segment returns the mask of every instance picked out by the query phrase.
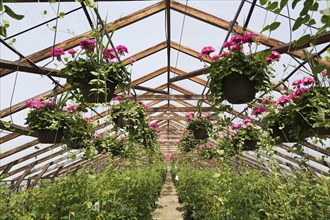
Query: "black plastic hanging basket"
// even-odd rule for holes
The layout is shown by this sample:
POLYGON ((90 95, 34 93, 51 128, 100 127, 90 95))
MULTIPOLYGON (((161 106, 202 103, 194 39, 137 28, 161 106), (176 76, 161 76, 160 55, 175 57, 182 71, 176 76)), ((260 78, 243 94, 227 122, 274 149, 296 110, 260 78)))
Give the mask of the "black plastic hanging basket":
POLYGON ((63 133, 62 129, 56 130, 45 129, 43 130, 39 130, 36 132, 37 134, 38 139, 39 143, 48 143, 50 144, 61 143, 63 138, 63 133))
POLYGON ((204 129, 198 129, 200 130, 195 130, 193 133, 195 138, 198 139, 207 139, 208 137, 208 132, 204 129))
POLYGON ((80 82, 79 84, 81 92, 85 101, 91 103, 99 103, 110 102, 114 96, 114 93, 116 88, 118 84, 118 82, 112 80, 110 81, 108 80, 106 84, 107 90, 106 96, 104 93, 97 94, 91 93, 90 94, 90 90, 95 87, 87 82, 80 82))
POLYGON ((255 82, 250 80, 246 75, 236 74, 231 74, 223 79, 222 82, 222 90, 224 97, 229 103, 234 104, 243 104, 252 101, 255 97, 257 90, 256 92, 255 86, 255 82))
POLYGON ((114 119, 114 121, 116 126, 122 128, 124 128, 128 123, 126 117, 124 115, 120 115, 118 116, 114 119))

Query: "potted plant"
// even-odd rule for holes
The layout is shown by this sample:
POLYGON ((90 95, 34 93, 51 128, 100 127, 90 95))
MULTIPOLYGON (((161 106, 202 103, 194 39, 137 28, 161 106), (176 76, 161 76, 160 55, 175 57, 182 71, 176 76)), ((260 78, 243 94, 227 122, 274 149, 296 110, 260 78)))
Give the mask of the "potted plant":
MULTIPOLYGON (((252 44, 253 42, 257 43, 258 36, 255 34, 248 34, 243 36, 239 35, 234 36, 222 46, 228 50, 212 57, 214 61, 209 68, 210 75, 208 77, 210 81, 209 85, 211 94, 212 101, 216 104, 226 100, 230 103, 235 104, 241 104, 254 100, 256 92, 262 89, 265 90, 270 87, 270 78, 272 75, 272 70, 269 66, 272 62, 280 59, 280 54, 275 51, 264 53, 260 52, 253 55, 251 49, 252 44), (243 50, 246 43, 250 49, 250 54, 246 55, 243 50)), ((205 47, 199 57, 208 56, 214 51, 213 47, 205 47)))
POLYGON ((291 95, 284 95, 278 98, 276 102, 270 99, 264 99, 260 100, 261 106, 257 109, 252 110, 252 114, 257 115, 263 115, 262 122, 264 127, 269 127, 274 137, 279 136, 283 142, 298 142, 308 137, 317 135, 321 137, 326 134, 330 134, 330 102, 329 104, 330 96, 330 90, 328 86, 322 86, 314 77, 304 77, 306 78, 295 80, 292 84, 294 88, 291 95), (264 109, 261 113, 260 109, 264 109))
POLYGON ((26 103, 30 109, 27 115, 26 119, 26 123, 32 130, 36 132, 38 139, 39 143, 61 143, 63 136, 63 129, 66 125, 68 117, 66 113, 63 109, 64 107, 63 102, 59 101, 56 103, 54 99, 38 98, 34 100, 28 100, 26 103))
POLYGON ((258 149, 258 143, 260 139, 265 138, 262 129, 257 127, 253 122, 252 124, 252 119, 248 118, 244 118, 242 123, 235 123, 230 125, 229 120, 224 119, 221 123, 227 127, 227 128, 222 131, 219 140, 219 149, 224 151, 228 155, 232 156, 244 151, 253 151, 258 149))
POLYGON ((178 148, 182 153, 186 153, 191 151, 196 148, 204 142, 204 140, 200 139, 198 139, 194 138, 191 134, 187 134, 182 137, 178 144, 178 148))
POLYGON ((112 105, 111 114, 111 118, 117 127, 121 128, 134 129, 135 125, 137 127, 145 126, 145 120, 147 116, 145 105, 144 106, 142 102, 139 102, 133 101, 131 96, 123 95, 125 96, 117 96, 114 100, 118 101, 113 107, 112 105))
MULTIPOLYGON (((118 61, 120 56, 122 56, 128 53, 128 49, 123 45, 119 45, 115 48, 108 48, 109 42, 105 45, 103 43, 103 36, 96 32, 92 32, 91 38, 85 39, 80 42, 81 51, 79 52, 73 49, 68 50, 67 53, 71 55, 73 59, 69 61, 68 57, 65 58, 66 63, 64 68, 59 71, 59 75, 66 77, 68 83, 73 86, 69 89, 79 88, 86 102, 96 103, 109 102, 113 97, 116 88, 126 88, 130 81, 130 74, 122 63, 118 61), (81 55, 85 55, 84 59, 81 55)), ((52 52, 52 55, 61 61, 64 60, 60 57, 66 52, 56 47, 52 52)))
POLYGON ((210 120, 210 117, 204 117, 200 115, 196 117, 194 117, 194 113, 190 113, 186 115, 186 122, 188 122, 187 129, 191 134, 193 134, 196 139, 206 139, 208 138, 210 133, 212 130, 212 124, 210 120))
POLYGON ((80 114, 76 105, 71 105, 67 107, 67 113, 69 116, 67 119, 66 124, 63 130, 64 132, 64 143, 71 149, 81 149, 88 145, 88 142, 92 137, 93 132, 94 134, 93 125, 89 119, 84 117, 80 114))

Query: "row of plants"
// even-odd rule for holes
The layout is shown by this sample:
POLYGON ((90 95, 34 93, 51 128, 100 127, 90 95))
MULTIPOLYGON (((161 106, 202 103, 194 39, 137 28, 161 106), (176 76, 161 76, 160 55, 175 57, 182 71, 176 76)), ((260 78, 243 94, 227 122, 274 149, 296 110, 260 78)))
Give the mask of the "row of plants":
POLYGON ((268 176, 264 175, 259 171, 245 169, 241 175, 237 175, 232 169, 225 165, 220 168, 192 168, 192 164, 186 165, 176 164, 171 170, 174 182, 187 219, 283 219, 330 219, 330 182, 329 178, 324 177, 317 179, 307 172, 301 172, 296 174, 296 176, 280 176, 275 172, 268 176))
POLYGON ((153 164, 140 166, 132 165, 123 169, 115 169, 110 166, 101 174, 97 174, 87 170, 81 172, 77 174, 68 176, 64 178, 59 178, 52 181, 43 180, 39 186, 31 191, 26 191, 11 194, 6 185, 1 185, 0 214, 0 219, 30 219, 28 220, 37 219, 151 219, 151 213, 154 208, 155 203, 159 195, 162 185, 165 180, 165 169, 163 164, 158 161, 153 164))
POLYGON ((57 99, 51 98, 50 99, 40 98, 34 100, 30 100, 26 102, 30 110, 26 118, 26 123, 36 134, 40 143, 65 143, 71 149, 86 149, 86 155, 89 156, 95 153, 110 152, 114 155, 121 155, 120 151, 124 149, 124 144, 129 142, 141 145, 154 152, 158 150, 158 145, 156 140, 158 131, 157 127, 157 123, 153 123, 149 124, 146 110, 148 106, 142 102, 137 102, 127 95, 115 97, 117 103, 113 103, 112 105, 109 119, 103 121, 107 125, 111 125, 115 128, 113 132, 96 132, 95 129, 99 124, 91 119, 83 116, 86 109, 77 104, 67 104, 70 100, 66 98, 69 93, 65 93, 57 99))

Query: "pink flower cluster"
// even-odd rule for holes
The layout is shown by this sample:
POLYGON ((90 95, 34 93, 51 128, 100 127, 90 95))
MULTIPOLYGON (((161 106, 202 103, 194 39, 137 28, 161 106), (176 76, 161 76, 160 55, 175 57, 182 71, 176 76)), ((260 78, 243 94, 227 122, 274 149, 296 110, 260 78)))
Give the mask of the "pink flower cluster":
POLYGON ((149 127, 155 129, 158 127, 158 123, 154 122, 155 123, 151 123, 150 122, 149 127))
POLYGON ((251 115, 259 115, 266 111, 266 110, 263 106, 259 106, 257 109, 252 110, 251 115))
POLYGON ((245 43, 252 43, 254 37, 256 38, 259 36, 256 34, 251 33, 243 36, 241 35, 236 35, 234 36, 228 41, 223 44, 223 48, 227 48, 230 52, 237 52, 242 51, 244 42, 245 43))
MULTIPOLYGON (((82 50, 85 50, 87 54, 93 54, 96 46, 96 40, 91 38, 87 38, 89 39, 82 40, 80 43, 80 46, 82 50)), ((116 55, 115 50, 112 48, 103 48, 102 50, 103 58, 107 60, 112 60, 116 58, 117 58, 116 55)), ((58 61, 61 61, 61 56, 66 54, 65 53, 64 50, 63 50, 59 48, 54 48, 53 50, 52 48, 51 55, 52 57, 56 57, 58 61)), ((116 48, 117 51, 119 55, 124 55, 129 52, 128 51, 127 47, 123 45, 118 45, 116 48)), ((72 48, 67 51, 67 53, 71 55, 73 58, 76 53, 76 50, 72 48)))
POLYGON ((243 120, 243 124, 246 126, 250 126, 252 121, 254 120, 250 118, 244 118, 243 120))
POLYGON ((275 61, 279 61, 281 57, 281 54, 280 53, 276 51, 272 51, 272 54, 270 56, 266 57, 266 60, 268 64, 270 64, 274 62, 275 61))
POLYGON ((191 113, 187 113, 185 116, 187 124, 188 123, 192 120, 193 120, 194 116, 194 113, 193 112, 189 112, 191 113))
POLYGON ((241 123, 235 123, 237 124, 232 124, 230 127, 230 129, 234 131, 239 129, 243 126, 242 125, 241 123))
POLYGON ((65 54, 65 52, 61 49, 57 48, 53 48, 55 49, 52 49, 51 54, 52 57, 56 57, 58 61, 61 61, 61 56, 65 54))
POLYGON ((86 117, 82 118, 86 121, 87 121, 88 124, 92 123, 96 120, 91 119, 88 117, 86 117))
POLYGON ((102 137, 103 135, 103 133, 101 132, 97 132, 97 131, 91 136, 96 139, 102 137))
POLYGON ((215 51, 215 49, 211 46, 208 46, 204 47, 198 56, 199 59, 203 57, 201 56, 208 55, 208 57, 211 53, 215 51))
POLYGON ((72 113, 76 111, 78 107, 78 106, 74 104, 67 107, 67 112, 72 113))
POLYGON ((53 99, 45 100, 42 98, 38 98, 34 100, 33 99, 26 101, 25 104, 31 109, 41 109, 47 107, 53 108, 55 107, 55 103, 54 103, 53 99))
POLYGON ((149 104, 142 102, 144 101, 139 100, 138 103, 138 104, 142 105, 145 109, 149 109, 151 106, 149 104))
POLYGON ((88 53, 93 53, 94 49, 96 46, 96 40, 94 39, 89 38, 89 39, 82 40, 80 43, 80 45, 81 49, 85 50, 88 53))
POLYGON ((315 79, 311 77, 304 77, 303 79, 299 79, 294 81, 292 84, 294 86, 298 86, 298 87, 302 85, 306 86, 309 85, 313 84, 315 81, 315 79))
POLYGON ((169 159, 167 160, 172 160, 176 155, 177 154, 173 153, 169 156, 169 159))

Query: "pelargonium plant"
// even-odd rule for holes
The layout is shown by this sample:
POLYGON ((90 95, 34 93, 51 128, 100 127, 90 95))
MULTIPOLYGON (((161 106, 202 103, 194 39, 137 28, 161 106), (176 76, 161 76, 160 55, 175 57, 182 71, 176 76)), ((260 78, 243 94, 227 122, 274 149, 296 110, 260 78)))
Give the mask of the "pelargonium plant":
POLYGON ((61 102, 56 103, 53 98, 48 99, 44 98, 38 98, 33 100, 29 100, 25 102, 30 109, 27 115, 26 120, 26 124, 34 131, 47 130, 58 131, 59 129, 63 129, 66 125, 67 120, 68 116, 65 111, 65 104, 61 102))
POLYGON ((187 124, 188 122, 187 129, 192 135, 195 131, 204 130, 210 135, 211 132, 213 127, 212 124, 210 117, 208 116, 198 115, 200 116, 194 115, 196 114, 192 112, 185 115, 187 124))
POLYGON ((235 123, 231 123, 228 127, 228 120, 223 120, 224 124, 223 128, 224 128, 220 134, 218 143, 219 149, 224 151, 225 155, 230 155, 230 156, 238 154, 243 151, 255 150, 259 148, 258 143, 260 139, 264 138, 264 134, 261 128, 260 128, 253 123, 253 119, 249 118, 244 118, 241 122, 235 123))
MULTIPOLYGON (((219 55, 210 55, 216 50, 211 46, 204 47, 199 56, 202 60, 206 56, 210 56, 214 61, 209 68, 210 75, 208 77, 210 81, 210 89, 212 101, 217 105, 226 99, 223 92, 224 80, 230 77, 234 79, 241 75, 247 76, 249 80, 253 83, 255 91, 266 90, 270 87, 270 78, 273 77, 272 69, 270 66, 274 61, 278 61, 280 58, 280 54, 275 51, 252 53, 252 43, 258 44, 258 35, 254 34, 248 34, 243 36, 239 35, 233 36, 230 40, 224 43, 223 47, 225 50, 219 55), (248 56, 244 51, 245 44, 250 50, 248 56)), ((241 103, 232 103, 236 105, 241 103)))
POLYGON ((262 122, 264 127, 270 128, 274 137, 280 136, 283 142, 294 142, 301 141, 306 138, 311 136, 327 134, 330 133, 330 90, 329 86, 325 86, 327 80, 323 80, 323 83, 316 78, 310 77, 304 77, 304 78, 296 80, 292 83, 293 89, 292 93, 289 95, 284 95, 278 98, 276 101, 268 98, 263 98, 259 100, 260 106, 252 111, 252 114, 258 117, 262 115, 262 122))
POLYGON ((103 38, 100 34, 93 32, 90 38, 84 39, 80 42, 80 50, 78 51, 72 48, 65 52, 59 48, 53 48, 51 55, 60 61, 66 66, 59 71, 59 75, 66 77, 68 83, 72 86, 70 89, 80 88, 81 90, 85 87, 88 87, 90 93, 97 97, 101 94, 107 94, 111 90, 110 92, 114 92, 116 86, 122 89, 126 90, 130 82, 130 74, 126 69, 124 65, 119 61, 120 57, 128 53, 128 48, 120 44, 114 48, 109 48, 109 41, 105 46, 103 43, 103 38), (67 53, 69 56, 62 58, 67 53), (90 86, 83 86, 88 85, 90 86))

